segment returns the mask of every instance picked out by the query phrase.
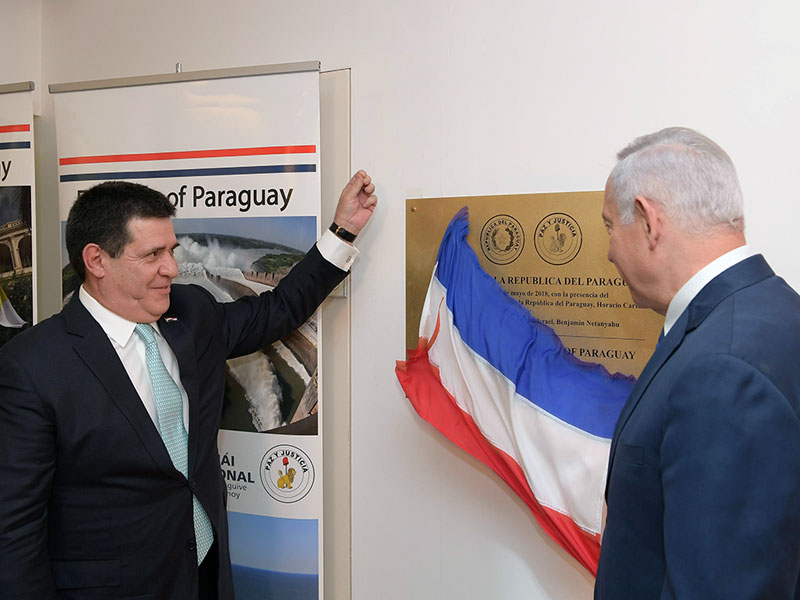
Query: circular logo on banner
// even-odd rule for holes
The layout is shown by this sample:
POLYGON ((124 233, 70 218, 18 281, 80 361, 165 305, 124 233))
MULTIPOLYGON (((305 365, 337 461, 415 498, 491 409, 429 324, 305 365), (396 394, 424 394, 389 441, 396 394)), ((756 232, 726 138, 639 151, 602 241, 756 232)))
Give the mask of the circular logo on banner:
POLYGON ((276 500, 283 503, 294 503, 307 495, 313 485, 315 476, 313 464, 305 452, 294 446, 283 444, 272 448, 263 456, 260 466, 260 474, 262 485, 269 495, 276 500))
POLYGON ((501 214, 493 217, 484 224, 480 237, 480 246, 487 259, 496 264, 501 265, 509 264, 519 257, 524 247, 524 232, 519 222, 509 215, 501 214))
POLYGON ((575 219, 564 213, 553 213, 543 218, 537 226, 534 238, 534 245, 537 252, 544 261, 553 265, 563 265, 573 260, 578 254, 582 245, 582 233, 580 227, 575 219))

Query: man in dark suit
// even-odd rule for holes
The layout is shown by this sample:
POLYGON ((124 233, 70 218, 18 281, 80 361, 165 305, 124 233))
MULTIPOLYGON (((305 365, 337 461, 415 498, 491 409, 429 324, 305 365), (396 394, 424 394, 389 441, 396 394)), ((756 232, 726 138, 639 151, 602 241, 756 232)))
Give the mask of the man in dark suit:
MULTIPOLYGON (((635 302, 665 316, 664 334, 623 409, 612 441, 607 488, 607 515, 594 597, 602 600, 693 599, 800 599, 800 297, 745 245, 742 195, 734 166, 724 150, 692 129, 672 128, 639 138, 618 154, 619 161, 607 182, 602 215, 610 235, 609 257, 626 281, 635 302)), ((790 237, 795 225, 779 228, 782 235, 790 237)))
POLYGON ((333 226, 273 291, 227 303, 218 303, 201 287, 170 284, 178 272, 173 252, 178 244, 170 221, 175 209, 161 193, 135 184, 119 182, 100 184, 82 194, 70 211, 66 232, 68 253, 84 284, 60 313, 15 338, 0 351, 0 598, 12 600, 88 599, 229 600, 233 598, 225 505, 226 490, 220 474, 216 440, 222 407, 226 359, 259 350, 302 324, 345 275, 357 251, 350 244, 370 217, 377 201, 369 175, 359 170, 342 191, 333 226))

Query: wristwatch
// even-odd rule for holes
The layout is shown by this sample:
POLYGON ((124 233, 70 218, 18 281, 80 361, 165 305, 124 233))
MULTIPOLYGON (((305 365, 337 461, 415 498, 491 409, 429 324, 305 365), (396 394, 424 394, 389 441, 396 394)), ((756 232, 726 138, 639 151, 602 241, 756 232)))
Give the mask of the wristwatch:
POLYGON ((328 229, 341 239, 347 242, 351 243, 356 240, 357 234, 354 234, 333 222, 328 229))

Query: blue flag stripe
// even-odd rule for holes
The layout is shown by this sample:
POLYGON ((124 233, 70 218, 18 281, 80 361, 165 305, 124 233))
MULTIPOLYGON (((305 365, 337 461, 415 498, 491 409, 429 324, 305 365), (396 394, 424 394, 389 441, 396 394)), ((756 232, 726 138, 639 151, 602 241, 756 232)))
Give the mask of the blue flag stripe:
POLYGON ((31 147, 31 141, 19 141, 17 142, 0 142, 0 150, 13 149, 26 149, 31 147))
POLYGON ((497 282, 482 269, 474 252, 465 239, 469 230, 468 214, 465 206, 458 212, 449 225, 439 249, 436 277, 447 290, 447 305, 453 315, 455 326, 466 344, 491 364, 514 384, 518 393, 557 418, 592 435, 611 439, 621 409, 635 382, 635 378, 619 374, 611 375, 602 365, 580 361, 569 352, 552 329, 532 316, 529 311, 508 295, 497 282))
POLYGON ((170 178, 251 174, 293 173, 308 172, 316 172, 316 164, 294 164, 292 165, 267 165, 209 168, 175 169, 161 170, 104 172, 69 174, 60 176, 60 182, 83 181, 96 181, 160 178, 170 178))

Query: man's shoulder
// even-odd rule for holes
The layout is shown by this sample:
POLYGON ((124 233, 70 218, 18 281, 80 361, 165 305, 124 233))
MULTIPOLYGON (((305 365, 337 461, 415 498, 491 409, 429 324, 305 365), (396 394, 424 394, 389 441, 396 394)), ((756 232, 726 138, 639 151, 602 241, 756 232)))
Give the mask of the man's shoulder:
POLYGON ((170 306, 162 317, 166 319, 177 318, 185 321, 187 319, 201 321, 216 313, 218 303, 210 292, 196 284, 172 284, 170 294, 170 306))
POLYGON ((48 348, 58 347, 67 337, 62 310, 18 334, 0 348, 0 358, 5 354, 20 356, 36 356, 46 352, 48 348))
POLYGON ((744 287, 733 294, 730 300, 730 308, 733 321, 740 327, 745 326, 756 331, 761 331, 765 328, 774 327, 783 330, 790 330, 794 333, 800 333, 800 295, 781 278, 775 274, 761 281, 744 287))
POLYGON ((701 328, 734 328, 741 331, 751 331, 756 335, 774 327, 796 333, 800 332, 800 295, 781 278, 775 274, 761 255, 755 255, 726 270, 706 286, 691 302, 689 323, 699 320, 701 328))
POLYGON ((755 353, 761 356, 768 354, 778 357, 797 356, 800 352, 800 296, 779 277, 774 276, 762 282, 744 289, 737 293, 732 300, 731 315, 733 334, 732 347, 735 352, 744 356, 755 353))
POLYGON ((694 331, 688 333, 686 338, 679 348, 678 355, 686 366, 698 366, 708 360, 717 360, 723 356, 727 356, 732 368, 742 372, 750 369, 763 375, 787 395, 796 397, 800 388, 800 371, 796 367, 795 357, 800 355, 800 296, 779 277, 773 275, 757 282, 742 287, 719 302, 694 331))
POLYGON ((756 283, 742 287, 719 301, 707 314, 696 328, 703 333, 705 342, 712 344, 715 332, 729 338, 732 344, 738 343, 745 348, 757 347, 762 343, 772 346, 785 339, 800 347, 800 296, 779 277, 773 276, 756 283))
POLYGON ((170 299, 171 303, 177 300, 182 301, 185 299, 200 298, 206 296, 210 296, 210 293, 205 290, 200 286, 196 284, 180 284, 172 283, 170 290, 170 299))

